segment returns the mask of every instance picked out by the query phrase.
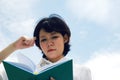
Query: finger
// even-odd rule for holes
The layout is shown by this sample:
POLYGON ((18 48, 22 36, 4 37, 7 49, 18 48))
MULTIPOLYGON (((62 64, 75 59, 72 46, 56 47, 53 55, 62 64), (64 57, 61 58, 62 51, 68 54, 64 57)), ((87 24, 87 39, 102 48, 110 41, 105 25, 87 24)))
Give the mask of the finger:
POLYGON ((36 38, 37 37, 30 38, 26 36, 22 36, 20 39, 21 42, 23 46, 23 48, 25 48, 29 47, 34 46, 34 45, 36 38))
POLYGON ((36 37, 33 37, 34 40, 36 40, 36 37))
POLYGON ((34 46, 34 45, 36 38, 37 37, 33 37, 32 39, 31 37, 31 40, 29 44, 30 46, 34 46))
POLYGON ((34 37, 32 40, 31 40, 29 45, 32 46, 34 45, 35 41, 34 37))
POLYGON ((29 45, 30 41, 31 40, 25 40, 24 43, 25 45, 29 45))
POLYGON ((29 38, 24 42, 29 46, 33 46, 35 42, 36 38, 37 37, 32 37, 34 38, 29 38))
POLYGON ((56 80, 52 77, 50 77, 50 80, 56 80))

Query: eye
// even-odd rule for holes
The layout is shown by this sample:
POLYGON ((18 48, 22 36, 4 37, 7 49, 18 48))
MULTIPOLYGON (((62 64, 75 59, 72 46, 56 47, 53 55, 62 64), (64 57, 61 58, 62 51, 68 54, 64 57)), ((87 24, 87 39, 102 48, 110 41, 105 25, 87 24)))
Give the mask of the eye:
POLYGON ((41 39, 41 42, 43 42, 47 41, 47 39, 41 39))
POLYGON ((53 36, 52 39, 56 39, 60 36, 53 36))

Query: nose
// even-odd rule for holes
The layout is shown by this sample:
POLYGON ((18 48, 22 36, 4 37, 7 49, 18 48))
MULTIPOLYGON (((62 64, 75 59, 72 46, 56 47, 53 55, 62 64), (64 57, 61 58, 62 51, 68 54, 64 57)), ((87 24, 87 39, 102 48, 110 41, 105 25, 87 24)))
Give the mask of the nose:
POLYGON ((48 40, 47 46, 48 45, 49 46, 53 46, 54 44, 55 43, 51 40, 48 40))

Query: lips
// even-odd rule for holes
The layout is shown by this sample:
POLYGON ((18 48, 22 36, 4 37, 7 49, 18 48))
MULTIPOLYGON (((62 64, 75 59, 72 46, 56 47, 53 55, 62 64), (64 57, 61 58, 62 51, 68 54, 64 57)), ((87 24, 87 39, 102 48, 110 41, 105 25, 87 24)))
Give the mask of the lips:
POLYGON ((46 52, 51 52, 57 50, 55 49, 50 49, 46 52))

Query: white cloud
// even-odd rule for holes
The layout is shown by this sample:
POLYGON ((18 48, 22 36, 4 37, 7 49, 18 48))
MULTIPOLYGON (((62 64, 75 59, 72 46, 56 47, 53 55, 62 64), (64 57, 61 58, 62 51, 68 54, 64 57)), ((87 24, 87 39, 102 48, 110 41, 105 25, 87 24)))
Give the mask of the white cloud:
POLYGON ((76 1, 71 0, 71 2, 70 0, 68 4, 70 8, 73 12, 73 13, 77 14, 80 18, 86 18, 92 20, 97 20, 95 19, 99 20, 103 19, 103 16, 104 18, 107 17, 108 12, 109 8, 108 10, 109 6, 107 0, 101 0, 103 1, 99 0, 83 0, 85 1, 81 0, 74 0, 76 1))
POLYGON ((34 21, 31 19, 29 20, 18 22, 11 23, 7 29, 11 32, 9 33, 12 33, 16 35, 32 35, 33 34, 34 26, 34 21))
POLYGON ((80 34, 80 39, 84 39, 88 36, 88 32, 86 31, 80 31, 79 36, 80 34))
POLYGON ((2 14, 7 14, 8 15, 9 14, 10 15, 14 14, 12 15, 16 14, 21 15, 19 14, 24 14, 28 13, 26 14, 30 15, 28 14, 31 9, 31 5, 33 4, 34 0, 10 0, 12 1, 5 0, 1 0, 0 3, 0 9, 1 11, 0 12, 4 13, 2 14), (9 13, 7 13, 7 12, 8 12, 9 13))
POLYGON ((120 52, 112 52, 105 51, 96 53, 95 52, 96 56, 94 56, 91 58, 92 59, 88 61, 85 65, 89 67, 91 69, 93 80, 120 80, 120 75, 119 77, 120 71, 120 52))
POLYGON ((120 33, 115 33, 114 35, 117 39, 115 40, 120 41, 120 33))
POLYGON ((1 0, 0 3, 0 16, 1 20, 0 18, 0 23, 2 23, 0 27, 8 27, 9 25, 10 24, 16 22, 20 23, 18 22, 23 21, 27 19, 27 20, 33 18, 32 13, 32 8, 34 1, 35 0, 10 0, 12 1, 5 0, 1 0))
POLYGON ((114 1, 106 0, 83 0, 85 1, 81 0, 68 0, 67 5, 68 8, 74 15, 80 19, 80 20, 85 19, 88 21, 93 21, 97 23, 98 24, 104 25, 105 26, 111 29, 111 28, 114 29, 118 28, 120 24, 119 22, 120 20, 120 14, 119 16, 120 12, 119 10, 120 8, 120 4, 119 6, 120 1, 118 0, 114 1))
MULTIPOLYGON (((0 24, 0 29, 2 29, 6 30, 6 31, 3 32, 5 33, 0 33, 5 37, 2 39, 6 40, 7 38, 8 32, 9 34, 10 32, 9 36, 18 37, 21 35, 32 35, 34 26, 35 26, 34 24, 34 20, 32 14, 32 7, 35 1, 36 0, 10 0, 12 1, 5 0, 1 0, 0 3, 0 19, 1 17, 0 21, 1 25, 0 24), (6 32, 7 31, 7 35, 6 33, 5 35, 6 32)), ((8 43, 7 41, 6 43, 8 43)))
POLYGON ((10 40, 6 37, 0 32, 0 52, 1 50, 2 49, 6 46, 9 41, 10 40), (6 42, 7 42, 7 43, 6 44, 6 42))

